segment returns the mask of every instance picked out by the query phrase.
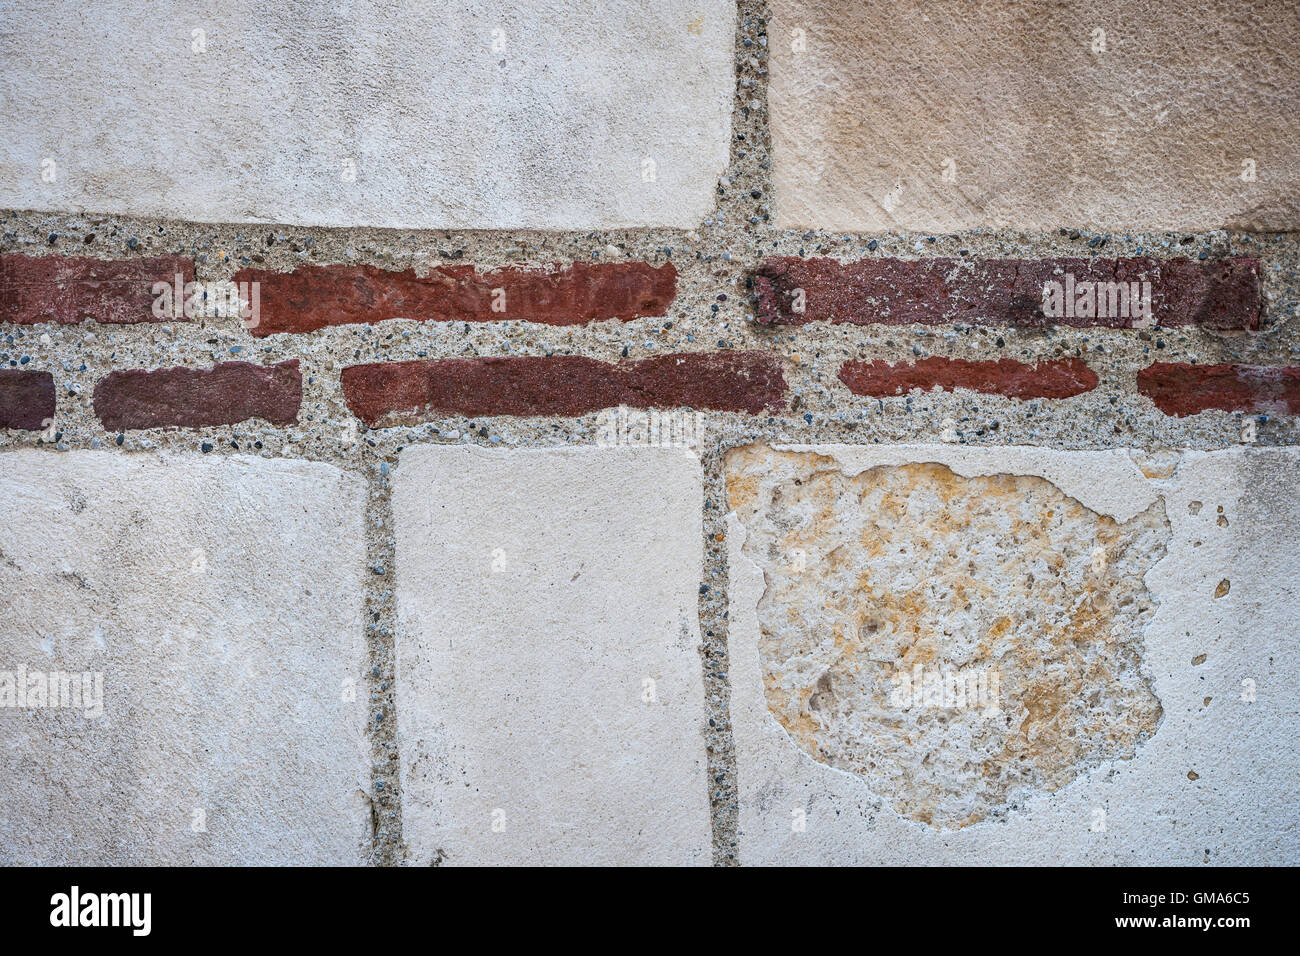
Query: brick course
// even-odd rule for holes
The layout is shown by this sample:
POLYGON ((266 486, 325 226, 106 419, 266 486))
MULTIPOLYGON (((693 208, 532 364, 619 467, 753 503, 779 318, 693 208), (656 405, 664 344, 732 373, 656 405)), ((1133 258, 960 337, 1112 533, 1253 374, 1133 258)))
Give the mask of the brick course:
POLYGON ((0 369, 0 428, 10 428, 28 430, 42 430, 54 416, 56 408, 55 388, 52 374, 46 371, 31 371, 11 369, 0 369))
POLYGON ((871 258, 845 263, 829 258, 774 257, 763 262, 755 277, 756 319, 764 325, 797 325, 817 321, 857 324, 970 324, 1015 326, 1140 327, 1140 316, 1064 314, 1052 318, 1044 313, 1044 285, 1050 281, 1065 284, 1072 276, 1077 302, 1081 283, 1150 283, 1151 324, 1169 326, 1195 325, 1213 329, 1258 330, 1263 307, 1258 259, 1234 258, 1201 262, 1183 258, 1161 260, 1145 257, 1110 259, 1057 258, 976 260, 945 257, 925 259, 871 258))
POLYGON ((348 366, 342 372, 342 385, 348 405, 368 425, 417 421, 438 415, 576 416, 619 405, 642 408, 689 406, 697 409, 765 414, 782 408, 785 385, 779 360, 759 351, 669 355, 614 364, 583 357, 499 357, 414 361, 348 366))
POLYGON ((936 386, 949 390, 959 388, 1016 398, 1065 398, 1084 393, 1096 387, 1099 377, 1080 359, 1062 359, 1031 365, 1009 359, 978 361, 931 357, 914 363, 900 363, 849 361, 840 368, 839 379, 856 394, 878 397, 902 395, 914 388, 928 390, 936 386))
POLYGON ((106 429, 117 430, 174 426, 195 427, 232 424, 256 417, 279 425, 296 422, 302 394, 302 378, 296 358, 269 367, 243 362, 226 362, 204 369, 182 367, 150 370, 136 369, 110 372, 95 388, 93 396, 94 411, 106 429))
POLYGON ((1229 411, 1264 412, 1279 414, 1300 414, 1300 367, 1263 367, 1232 364, 1196 365, 1185 363, 1156 363, 1137 372, 1138 391, 1152 400, 1164 414, 1182 417, 1213 409, 1229 411))
POLYGON ((236 273, 234 282, 260 282, 260 320, 249 328, 256 337, 282 332, 308 332, 331 326, 403 318, 426 321, 486 322, 508 320, 524 320, 556 325, 578 325, 606 319, 630 320, 641 316, 664 316, 676 296, 677 270, 670 262, 656 267, 643 262, 605 264, 577 262, 569 266, 533 268, 513 267, 483 271, 471 266, 438 266, 421 278, 413 270, 391 271, 368 265, 301 266, 288 274, 247 268, 236 273))
POLYGON ((126 324, 170 321, 153 315, 153 283, 164 282, 174 286, 176 274, 182 276, 182 283, 194 282, 194 261, 183 256, 160 256, 123 260, 105 260, 88 257, 70 257, 56 254, 34 257, 21 254, 0 255, 0 320, 25 325, 47 322, 63 324, 76 324, 86 320, 109 324, 126 324))

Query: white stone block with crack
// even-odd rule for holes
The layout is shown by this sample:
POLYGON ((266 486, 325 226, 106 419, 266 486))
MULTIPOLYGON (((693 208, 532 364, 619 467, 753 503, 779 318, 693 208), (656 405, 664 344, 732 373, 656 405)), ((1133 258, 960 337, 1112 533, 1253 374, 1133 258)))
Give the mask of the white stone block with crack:
POLYGON ((91 451, 12 451, 0 456, 0 497, 7 510, 0 536, 0 704, 0 862, 9 865, 199 865, 360 864, 369 852, 367 685, 362 609, 364 491, 359 479, 326 464, 231 457, 128 455, 91 451), (29 684, 37 674, 100 675, 103 708, 48 705, 74 702, 70 686, 39 704, 30 687, 23 703, 6 697, 6 678, 24 670, 29 684))
POLYGON ((197 8, 181 0, 102 0, 92 6, 70 0, 10 0, 0 41, 0 207, 165 217, 191 221, 436 229, 574 229, 660 226, 693 228, 711 211, 728 158, 733 86, 735 4, 721 0, 525 0, 478 0, 463 4, 377 2, 269 4, 224 0, 197 8))

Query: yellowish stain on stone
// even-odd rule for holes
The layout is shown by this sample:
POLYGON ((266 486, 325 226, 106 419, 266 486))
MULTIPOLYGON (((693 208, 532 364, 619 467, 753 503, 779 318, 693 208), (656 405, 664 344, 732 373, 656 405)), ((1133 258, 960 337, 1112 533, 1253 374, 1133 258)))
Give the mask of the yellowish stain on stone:
POLYGON ((1155 609, 1142 576, 1163 554, 1170 534, 1160 503, 1124 524, 1086 508, 1043 478, 1003 474, 965 479, 939 463, 877 467, 850 477, 828 456, 755 447, 733 450, 726 461, 729 503, 748 530, 743 550, 765 572, 766 588, 758 608, 765 693, 770 713, 805 752, 822 763, 859 775, 906 817, 942 828, 961 828, 1004 813, 1035 792, 1054 792, 1104 760, 1129 758, 1158 725, 1162 709, 1141 669, 1142 627, 1155 609), (937 678, 973 690, 969 696, 922 699, 937 678))

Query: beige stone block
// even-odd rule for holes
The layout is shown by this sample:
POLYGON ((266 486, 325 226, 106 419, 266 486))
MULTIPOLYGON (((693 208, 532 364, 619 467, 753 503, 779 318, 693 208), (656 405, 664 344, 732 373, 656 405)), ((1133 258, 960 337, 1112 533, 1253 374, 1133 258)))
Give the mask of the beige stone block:
POLYGON ((1244 5, 1222 0, 1146 4, 1128 0, 1070 0, 1052 5, 971 0, 871 5, 847 0, 774 0, 769 34, 772 59, 770 90, 777 222, 783 226, 844 230, 946 232, 983 227, 1035 230, 1069 227, 1112 230, 1295 229, 1300 221, 1300 128, 1294 105, 1300 100, 1299 12, 1289 0, 1244 5))

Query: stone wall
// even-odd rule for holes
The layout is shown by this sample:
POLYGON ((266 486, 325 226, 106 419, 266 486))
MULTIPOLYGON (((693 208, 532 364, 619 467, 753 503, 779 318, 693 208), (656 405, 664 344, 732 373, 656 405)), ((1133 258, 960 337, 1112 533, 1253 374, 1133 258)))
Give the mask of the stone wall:
POLYGON ((1292 3, 915 3, 899 8, 834 0, 717 0, 292 4, 13 0, 0 47, 0 466, 0 863, 667 863, 1300 863, 1300 797, 1296 797, 1300 507, 1300 121, 1299 17, 1292 3))

